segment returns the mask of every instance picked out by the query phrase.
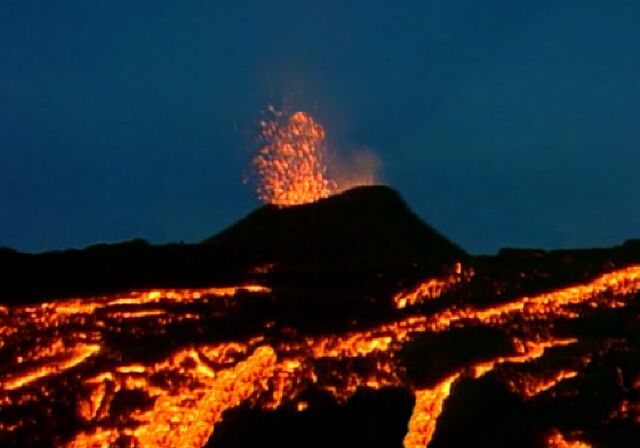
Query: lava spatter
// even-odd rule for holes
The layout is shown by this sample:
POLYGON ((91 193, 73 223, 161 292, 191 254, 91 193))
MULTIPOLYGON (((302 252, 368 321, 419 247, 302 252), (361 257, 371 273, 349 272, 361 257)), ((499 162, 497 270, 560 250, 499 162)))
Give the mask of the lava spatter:
POLYGON ((301 111, 288 115, 270 108, 270 117, 259 122, 259 149, 252 162, 257 176, 257 197, 263 202, 280 206, 289 206, 313 202, 326 197, 336 192, 336 183, 328 177, 324 144, 325 134, 323 126, 315 121, 309 114, 301 111))

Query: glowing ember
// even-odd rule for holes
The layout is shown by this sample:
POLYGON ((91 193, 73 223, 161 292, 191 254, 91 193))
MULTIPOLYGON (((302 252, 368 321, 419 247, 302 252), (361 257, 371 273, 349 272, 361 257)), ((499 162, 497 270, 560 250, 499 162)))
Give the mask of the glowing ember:
POLYGON ((590 444, 580 441, 567 441, 564 437, 558 430, 552 432, 546 440, 547 448, 591 448, 590 444))
POLYGON ((260 121, 260 146, 253 162, 258 176, 257 197, 264 202, 281 206, 288 206, 313 202, 326 197, 335 192, 337 184, 328 178, 323 144, 325 135, 324 128, 305 112, 297 112, 290 116, 270 108, 271 119, 260 121))

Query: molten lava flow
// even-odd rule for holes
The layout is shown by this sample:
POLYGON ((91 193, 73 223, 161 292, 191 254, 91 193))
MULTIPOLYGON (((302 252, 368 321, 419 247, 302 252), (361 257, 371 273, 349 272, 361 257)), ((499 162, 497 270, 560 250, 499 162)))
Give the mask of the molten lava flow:
POLYGON ((201 300, 207 297, 217 297, 234 296, 240 292, 259 293, 266 293, 271 292, 269 288, 264 286, 253 284, 247 284, 238 286, 205 288, 199 289, 171 289, 140 291, 134 291, 124 296, 107 301, 107 305, 145 304, 154 303, 190 303, 201 300))
POLYGON ((414 410, 409 423, 409 430, 404 439, 403 444, 404 448, 421 448, 425 447, 430 443, 436 428, 437 419, 442 411, 444 402, 451 392, 451 386, 460 375, 460 373, 456 372, 441 382, 435 387, 431 389, 417 390, 415 393, 415 401, 414 410))
POLYGON ((272 347, 260 346, 243 361, 228 369, 214 370, 207 361, 200 358, 197 348, 176 353, 166 361, 149 366, 129 366, 114 373, 108 372, 85 382, 91 389, 84 400, 79 400, 78 413, 88 421, 100 420, 107 415, 96 415, 100 409, 105 409, 106 391, 111 390, 109 399, 112 403, 115 395, 124 391, 140 393, 150 404, 142 408, 135 407, 129 410, 130 415, 110 415, 128 424, 121 428, 99 427, 92 431, 79 433, 66 444, 66 448, 97 447, 108 447, 119 441, 127 441, 135 446, 174 446, 199 447, 205 444, 213 431, 215 422, 219 421, 224 410, 237 406, 262 390, 264 382, 273 374, 276 357, 272 347), (150 379, 158 376, 171 378, 170 382, 158 383, 150 379))
MULTIPOLYGON (((480 362, 475 364, 470 367, 471 374, 473 378, 479 378, 484 375, 493 370, 497 365, 505 363, 526 363, 538 358, 542 357, 547 349, 560 346, 569 345, 578 341, 572 338, 570 339, 554 339, 547 341, 537 342, 529 341, 525 344, 519 344, 520 341, 514 341, 514 345, 519 346, 519 354, 508 356, 498 356, 490 361, 480 362)), ((564 378, 559 377, 555 383, 546 387, 548 389, 564 378)))
POLYGON ((565 380, 577 377, 578 372, 574 370, 569 371, 561 370, 556 372, 552 372, 548 377, 542 377, 542 378, 531 375, 524 375, 514 380, 509 381, 508 385, 511 390, 518 393, 528 399, 546 391, 554 387, 559 383, 565 380))
MULTIPOLYGON (((195 289, 137 291, 89 299, 69 299, 28 306, 8 308, 0 317, 1 345, 12 357, 11 364, 0 370, 0 409, 18 409, 31 406, 51 394, 60 383, 70 382, 63 392, 65 397, 77 394, 76 415, 92 429, 76 434, 69 446, 111 446, 114 441, 133 440, 141 446, 177 446, 186 441, 195 447, 204 444, 223 410, 249 398, 253 392, 260 390, 263 379, 271 375, 276 356, 270 347, 257 347, 249 357, 248 350, 260 342, 255 338, 240 343, 236 342, 214 346, 205 345, 176 352, 164 361, 150 364, 120 364, 118 360, 121 355, 105 341, 104 335, 126 332, 130 335, 161 334, 185 320, 197 321, 202 317, 188 308, 194 304, 206 304, 211 299, 230 297, 240 294, 268 293, 269 289, 259 285, 242 285, 235 287, 195 289), (130 408, 114 407, 120 396, 135 397, 130 408), (107 421, 131 423, 124 429, 110 425, 107 421), (163 439, 152 439, 159 434, 157 427, 165 427, 163 439), (100 373, 94 371, 104 368, 107 359, 111 369, 100 373), (182 424, 175 426, 176 417, 182 424)), ((0 422, 0 438, 8 432, 24 429, 33 420, 25 419, 11 422, 0 422)))
POLYGON ((581 314, 573 308, 586 303, 590 308, 617 308, 625 305, 621 298, 640 291, 640 266, 633 266, 604 274, 588 283, 569 287, 531 297, 526 297, 510 302, 494 305, 481 310, 470 307, 458 309, 448 309, 429 318, 427 324, 431 331, 442 331, 451 327, 455 322, 474 321, 489 325, 498 325, 503 324, 517 314, 527 320, 533 320, 537 319, 548 320, 562 316, 568 318, 578 318, 581 314))
MULTIPOLYGON (((414 448, 427 446, 431 440, 435 431, 438 417, 442 411, 445 400, 450 394, 453 383, 467 372, 463 369, 454 373, 430 389, 421 389, 414 392, 416 399, 413 412, 409 424, 409 430, 404 440, 404 448, 414 448)), ((525 363, 542 356, 547 348, 575 343, 574 339, 555 340, 538 343, 527 343, 527 353, 505 357, 497 357, 493 360, 472 365, 468 368, 471 378, 479 378, 495 368, 498 364, 507 363, 525 363)), ((554 384, 546 388, 551 388, 554 384)))
POLYGON ((290 116, 270 108, 272 119, 260 121, 260 146, 253 162, 258 176, 257 197, 264 202, 280 206, 288 206, 313 202, 326 197, 335 192, 336 184, 328 178, 323 145, 325 135, 323 127, 309 115, 303 112, 297 112, 290 116))
MULTIPOLYGON (((404 447, 425 447, 433 436, 439 416, 458 378, 474 379, 490 373, 524 400, 535 400, 538 394, 553 395, 560 382, 569 387, 580 380, 596 348, 562 366, 540 362, 563 350, 580 350, 580 339, 552 336, 557 319, 569 322, 599 310, 627 306, 640 289, 640 266, 632 266, 605 274, 585 283, 493 305, 442 306, 436 314, 409 315, 410 305, 433 299, 460 282, 460 268, 452 276, 436 281, 430 280, 409 291, 390 298, 398 309, 384 321, 373 321, 367 326, 320 333, 280 326, 273 316, 234 336, 225 326, 233 315, 233 327, 246 324, 238 317, 243 299, 252 294, 270 294, 270 289, 259 285, 200 289, 159 289, 85 299, 58 300, 38 305, 0 308, 0 353, 8 362, 0 371, 0 445, 19 445, 20 438, 31 438, 24 445, 45 445, 64 434, 57 444, 71 448, 120 446, 203 447, 227 410, 242 404, 271 411, 284 405, 302 412, 315 405, 304 393, 308 390, 327 392, 339 403, 345 403, 359 388, 376 389, 389 386, 409 387, 417 398, 404 447), (461 367, 434 373, 435 387, 415 389, 409 383, 398 353, 420 333, 454 332, 462 326, 499 328, 513 342, 510 354, 481 353, 461 367), (52 435, 35 430, 58 411, 50 397, 59 397, 78 423, 52 435), (183 338, 186 328, 197 336, 197 342, 183 338), (222 333, 214 332, 222 320, 222 333)), ((587 448, 583 442, 568 442, 560 432, 551 433, 547 441, 549 447, 587 448)), ((617 408, 615 418, 637 418, 628 400, 617 408)))
POLYGON ((99 344, 88 344, 76 343, 68 346, 59 340, 53 345, 57 346, 50 355, 40 356, 35 361, 28 359, 20 363, 21 367, 12 372, 0 381, 0 389, 8 391, 20 388, 40 379, 53 375, 61 373, 81 363, 101 350, 99 344))
POLYGON ((457 284, 464 280, 468 281, 474 274, 472 269, 463 269, 462 263, 456 263, 453 268, 450 274, 441 278, 431 278, 420 283, 412 289, 407 291, 402 291, 398 293, 393 297, 393 301, 396 307, 400 309, 440 297, 445 292, 451 289, 457 284))

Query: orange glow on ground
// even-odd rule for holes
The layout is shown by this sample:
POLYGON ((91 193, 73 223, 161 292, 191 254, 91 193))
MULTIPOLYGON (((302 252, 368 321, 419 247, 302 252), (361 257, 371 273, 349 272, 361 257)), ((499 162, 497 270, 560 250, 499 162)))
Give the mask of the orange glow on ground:
POLYGON ((590 444, 580 441, 567 441, 564 437, 560 432, 556 430, 551 433, 546 440, 547 448, 591 448, 590 444))
POLYGON ((444 403, 451 391, 451 386, 460 375, 460 373, 455 373, 447 378, 431 389, 417 390, 415 393, 415 400, 414 410, 408 426, 408 432, 404 439, 403 444, 404 448, 421 448, 425 447, 430 443, 436 428, 437 420, 443 408, 444 403))
POLYGON ((115 376, 109 372, 87 381, 86 385, 93 386, 85 401, 78 401, 78 413, 89 421, 98 417, 97 411, 104 407, 105 392, 108 388, 114 394, 124 390, 143 392, 153 404, 143 409, 134 409, 127 417, 130 427, 116 428, 98 427, 92 431, 79 433, 64 446, 68 448, 101 447, 107 448, 118 440, 132 440, 135 446, 158 446, 167 447, 180 446, 197 447, 205 444, 213 431, 215 422, 219 421, 224 410, 237 406, 263 389, 266 380, 273 374, 276 356, 272 348, 268 346, 259 346, 248 357, 231 368, 215 371, 199 356, 197 348, 176 353, 164 362, 126 372, 117 372, 115 376), (150 382, 150 377, 161 374, 170 375, 174 380, 164 388, 150 382), (109 387, 102 385, 109 383, 109 387))
POLYGON ((483 309, 477 309, 470 307, 452 310, 447 310, 429 318, 427 324, 432 331, 441 331, 449 328, 453 323, 469 320, 491 325, 502 324, 514 315, 520 315, 527 319, 534 319, 558 317, 576 318, 581 315, 574 307, 586 304, 591 308, 615 308, 624 306, 624 302, 620 298, 640 290, 640 265, 626 268, 602 275, 586 284, 572 286, 532 297, 526 297, 514 301, 496 305, 483 309))
POLYGON ((468 269, 463 271, 462 263, 456 263, 450 274, 440 278, 431 278, 420 283, 412 289, 406 291, 402 291, 396 294, 393 298, 393 302, 398 309, 402 309, 411 306, 440 297, 443 293, 449 290, 454 286, 462 281, 470 279, 474 274, 472 270, 468 269))
MULTIPOLYGON (((640 266, 633 266, 604 274, 588 282, 491 306, 452 306, 429 316, 398 311, 395 319, 367 327, 326 334, 307 335, 291 329, 285 339, 256 335, 220 342, 205 342, 177 347, 151 360, 124 357, 110 341, 114 334, 127 337, 163 334, 174 323, 185 321, 198 326, 201 316, 192 309, 194 304, 219 303, 222 297, 270 293, 269 289, 258 284, 222 288, 138 291, 95 298, 60 300, 32 306, 3 308, 0 313, 0 346, 12 352, 12 362, 0 373, 0 407, 19 410, 43 401, 43 397, 63 392, 72 400, 77 417, 84 425, 63 444, 69 448, 122 446, 201 447, 206 443, 227 410, 243 403, 264 409, 288 406, 303 411, 314 404, 301 400, 300 393, 309 387, 328 392, 339 402, 345 402, 359 388, 377 389, 388 386, 409 387, 397 355, 404 345, 420 334, 448 331, 465 324, 523 330, 512 338, 514 354, 469 364, 441 378, 432 388, 412 389, 416 402, 404 442, 405 448, 425 447, 432 438, 447 397, 454 392, 457 378, 476 378, 492 371, 506 374, 508 387, 528 400, 580 375, 581 364, 538 374, 509 375, 508 366, 529 364, 546 356, 548 352, 577 344, 576 338, 553 338, 546 333, 528 329, 532 321, 551 328, 555 318, 576 319, 594 309, 624 307, 627 296, 640 290, 640 266)), ((398 307, 398 297, 406 297, 406 306, 437 297, 450 283, 423 283, 414 290, 389 298, 398 307)), ((0 438, 29 427, 29 420, 0 421, 0 438)), ((559 432, 548 438, 548 447, 587 448, 583 442, 567 442, 559 432)))
POLYGON ((60 340, 53 344, 57 347, 51 347, 53 353, 38 356, 37 360, 26 359, 21 364, 22 368, 10 373, 4 377, 0 383, 0 388, 9 391, 23 387, 33 382, 46 377, 57 374, 73 367, 81 363, 96 353, 100 351, 100 345, 96 344, 86 344, 78 343, 68 346, 60 340))

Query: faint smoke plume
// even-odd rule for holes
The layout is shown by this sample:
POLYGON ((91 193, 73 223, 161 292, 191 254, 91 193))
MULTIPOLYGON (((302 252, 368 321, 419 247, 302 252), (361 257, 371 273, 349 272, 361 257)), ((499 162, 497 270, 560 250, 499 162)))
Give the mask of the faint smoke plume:
POLYGON ((357 186, 372 185, 380 183, 381 181, 379 174, 381 163, 379 157, 374 153, 367 149, 357 149, 344 154, 336 154, 329 160, 328 173, 337 186, 337 191, 343 191, 357 186))

